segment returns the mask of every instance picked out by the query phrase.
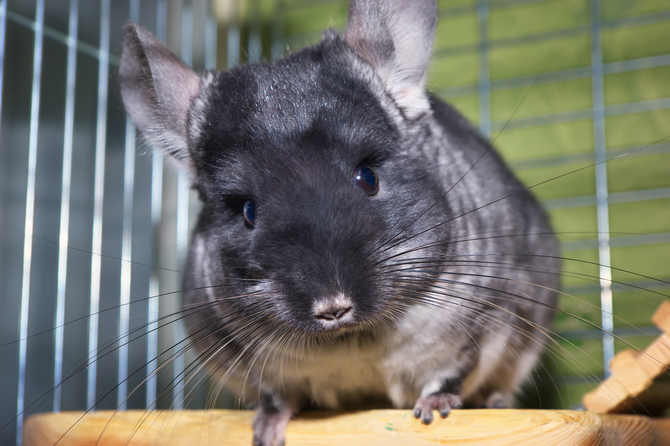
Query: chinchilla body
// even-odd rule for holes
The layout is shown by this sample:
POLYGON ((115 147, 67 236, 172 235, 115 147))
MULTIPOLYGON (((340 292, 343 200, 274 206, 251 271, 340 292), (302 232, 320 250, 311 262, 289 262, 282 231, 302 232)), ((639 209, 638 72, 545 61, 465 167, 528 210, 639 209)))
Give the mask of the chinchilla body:
POLYGON ((125 107, 150 142, 166 151, 189 176, 204 205, 191 242, 184 283, 184 317, 203 364, 240 399, 257 404, 255 444, 283 443, 285 424, 300 408, 347 409, 380 405, 415 409, 415 415, 430 424, 434 408, 444 416, 454 407, 507 407, 534 367, 550 328, 555 311, 559 268, 557 244, 544 211, 472 125, 450 106, 424 92, 425 73, 435 25, 435 1, 398 2, 352 1, 346 35, 328 30, 320 43, 271 64, 244 65, 225 72, 193 73, 148 32, 132 24, 127 29, 120 75, 125 107))

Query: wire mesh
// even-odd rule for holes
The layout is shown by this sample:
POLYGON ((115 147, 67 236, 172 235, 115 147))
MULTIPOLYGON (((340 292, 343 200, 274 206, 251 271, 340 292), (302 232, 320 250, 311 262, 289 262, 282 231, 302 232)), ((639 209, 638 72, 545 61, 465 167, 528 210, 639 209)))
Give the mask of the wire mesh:
MULTIPOLYGON (((160 353, 183 338, 184 330, 177 317, 169 316, 178 309, 179 269, 184 256, 189 225, 189 197, 179 210, 173 206, 179 180, 172 174, 163 175, 163 158, 137 139, 135 128, 122 109, 115 79, 124 22, 137 21, 165 40, 197 69, 215 67, 217 34, 209 2, 151 1, 48 2, 3 0, 0 6, 0 60, 2 120, 0 126, 2 189, 0 282, 2 287, 2 393, 0 444, 20 444, 23 419, 33 413, 43 411, 167 407, 184 392, 177 388, 173 397, 163 393, 178 373, 158 368, 165 359, 160 353), (161 225, 162 217, 174 221, 178 215, 186 216, 177 233, 168 225, 161 225), (166 247, 159 256, 157 240, 161 236, 166 247), (164 299, 158 294, 164 289, 170 298, 164 299)), ((182 182, 180 195, 189 195, 188 187, 182 182)))

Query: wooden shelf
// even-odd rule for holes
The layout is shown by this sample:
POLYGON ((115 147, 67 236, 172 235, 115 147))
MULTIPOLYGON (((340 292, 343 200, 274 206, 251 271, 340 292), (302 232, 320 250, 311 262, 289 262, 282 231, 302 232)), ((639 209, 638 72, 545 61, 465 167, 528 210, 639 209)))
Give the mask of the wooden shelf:
MULTIPOLYGON (((670 419, 652 419, 644 416, 624 415, 599 415, 591 412, 558 410, 455 410, 444 420, 437 415, 434 422, 427 426, 414 418, 409 410, 378 410, 350 413, 333 413, 317 412, 305 413, 289 423, 287 434, 287 446, 314 445, 384 445, 453 445, 457 444, 533 446, 540 445, 633 445, 646 446, 670 444, 670 419)), ((85 414, 78 412, 33 415, 24 423, 23 446, 52 446, 58 441, 59 446, 144 446, 251 445, 253 411, 210 410, 206 411, 134 411, 120 412, 104 411, 85 414)))
MULTIPOLYGON (((670 301, 665 301, 651 319, 664 332, 644 351, 626 350, 617 354, 610 364, 612 375, 597 388, 585 395, 583 401, 589 411, 543 410, 455 410, 444 420, 436 414, 433 423, 427 426, 414 418, 409 410, 377 410, 348 413, 313 412, 301 414, 299 418, 290 422, 287 431, 288 446, 313 445, 408 445, 461 444, 525 446, 546 445, 670 445, 670 419, 654 419, 644 416, 611 414, 617 412, 661 413, 670 403, 670 301)), ((62 446, 144 446, 251 445, 253 411, 212 410, 208 411, 144 411, 43 414, 33 415, 24 423, 23 446, 52 446, 57 443, 62 446)))
POLYGON ((589 410, 599 413, 632 413, 655 414, 661 413, 670 406, 670 376, 669 372, 670 360, 670 301, 664 301, 657 309, 652 317, 653 322, 663 333, 656 339, 643 351, 627 349, 617 353, 610 363, 611 375, 594 390, 584 395, 583 404, 589 410))

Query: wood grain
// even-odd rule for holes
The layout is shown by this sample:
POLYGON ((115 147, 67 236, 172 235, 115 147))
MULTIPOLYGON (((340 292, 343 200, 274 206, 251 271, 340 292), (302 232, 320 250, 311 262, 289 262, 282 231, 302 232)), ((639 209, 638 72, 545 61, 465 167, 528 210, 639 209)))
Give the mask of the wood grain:
MULTIPOLYGON (((378 410, 349 413, 332 413, 318 412, 306 413, 290 423, 287 432, 287 446, 316 445, 344 445, 348 446, 377 445, 389 446, 396 445, 474 444, 479 445, 633 445, 646 446, 670 444, 670 423, 665 420, 657 421, 643 416, 621 415, 598 415, 591 412, 540 410, 510 410, 455 410, 445 419, 437 418, 430 426, 423 425, 406 410, 378 410)), ((40 414, 31 416, 24 425, 24 446, 78 446, 144 446, 251 445, 253 412, 245 411, 213 410, 209 411, 168 411, 147 413, 143 411, 111 412, 40 414)))

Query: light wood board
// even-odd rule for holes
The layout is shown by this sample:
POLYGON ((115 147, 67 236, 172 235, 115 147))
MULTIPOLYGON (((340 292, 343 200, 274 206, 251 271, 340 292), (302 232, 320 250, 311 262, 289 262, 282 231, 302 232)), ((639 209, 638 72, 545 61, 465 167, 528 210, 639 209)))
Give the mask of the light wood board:
POLYGON ((670 406, 670 332, 670 301, 664 301, 657 309, 652 317, 653 323, 664 332, 643 351, 630 349, 623 350, 616 354, 610 363, 610 370, 612 374, 596 388, 583 396, 583 404, 588 410, 599 413, 632 413, 655 414, 661 413, 670 406))
MULTIPOLYGON (((426 427, 407 410, 377 410, 349 413, 335 413, 315 412, 302 414, 290 423, 287 432, 287 446, 314 445, 344 445, 348 446, 369 445, 424 445, 447 444, 536 446, 563 445, 633 445, 646 446, 670 444, 670 420, 628 415, 599 415, 591 412, 558 410, 455 410, 444 420, 437 415, 434 422, 426 427)), ((253 411, 210 410, 206 411, 131 411, 114 413, 110 411, 94 412, 84 415, 80 412, 32 415, 24 425, 24 446, 112 446, 122 445, 145 446, 251 445, 253 411)))

